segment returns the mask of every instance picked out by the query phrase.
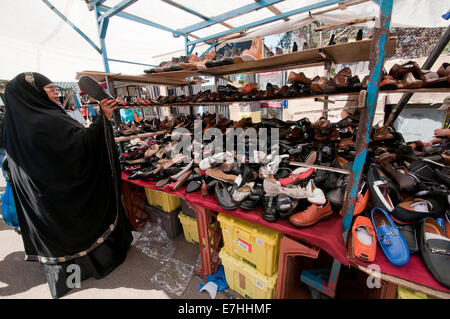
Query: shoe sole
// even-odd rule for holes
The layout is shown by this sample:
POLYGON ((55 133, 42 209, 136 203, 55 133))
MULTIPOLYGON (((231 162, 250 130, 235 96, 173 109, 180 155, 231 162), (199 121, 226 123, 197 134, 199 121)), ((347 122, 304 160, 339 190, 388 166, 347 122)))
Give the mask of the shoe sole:
POLYGON ((331 210, 332 211, 328 214, 323 216, 316 221, 312 223, 308 224, 299 225, 291 221, 290 222, 295 226, 301 228, 309 227, 313 225, 318 223, 319 221, 323 221, 328 219, 331 218, 331 217, 334 212, 331 210))

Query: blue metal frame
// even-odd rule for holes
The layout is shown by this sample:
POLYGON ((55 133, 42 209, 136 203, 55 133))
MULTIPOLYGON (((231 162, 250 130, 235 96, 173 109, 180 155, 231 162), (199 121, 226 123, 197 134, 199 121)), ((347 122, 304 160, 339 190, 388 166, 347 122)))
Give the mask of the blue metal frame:
MULTIPOLYGON (((309 11, 315 9, 323 7, 342 2, 345 0, 327 0, 318 3, 301 8, 293 10, 277 15, 260 20, 237 27, 205 37, 189 42, 188 45, 191 45, 215 39, 234 33, 247 29, 253 28, 258 26, 276 21, 290 16, 309 11)), ((187 29, 181 29, 181 31, 185 31, 187 29)))
POLYGON ((104 13, 103 16, 106 19, 108 19, 113 16, 117 14, 123 10, 137 1, 138 0, 123 0, 123 1, 114 7, 104 13))
MULTIPOLYGON (((374 35, 374 41, 372 45, 370 78, 367 90, 366 102, 367 112, 361 115, 367 114, 366 118, 361 117, 359 130, 360 134, 357 140, 357 154, 353 163, 349 186, 351 188, 344 204, 343 210, 345 213, 343 220, 343 238, 345 243, 347 243, 348 233, 350 229, 353 216, 354 207, 357 199, 357 192, 365 163, 367 154, 367 149, 370 139, 370 129, 374 118, 379 88, 379 84, 381 79, 386 53, 386 48, 390 26, 391 13, 392 13, 393 0, 380 0, 380 21, 379 32, 374 35)), ((323 270, 318 271, 316 270, 302 271, 300 279, 313 289, 334 298, 341 265, 338 260, 334 259, 331 269, 329 273, 329 277, 325 275, 323 270)))
POLYGON ((41 0, 52 10, 62 19, 67 23, 78 33, 98 52, 101 53, 101 49, 84 33, 77 27, 66 17, 57 9, 47 0, 41 0))
POLYGON ((230 19, 253 11, 259 9, 276 4, 285 0, 260 0, 260 1, 238 8, 214 17, 209 18, 207 21, 200 22, 196 24, 183 28, 179 30, 183 33, 187 33, 188 34, 198 30, 204 29, 205 28, 225 21, 230 19))
MULTIPOLYGON (((185 35, 181 32, 173 29, 162 25, 151 21, 126 12, 118 12, 116 15, 119 17, 127 19, 136 22, 149 26, 163 30, 171 33, 175 36, 178 36, 185 35)), ((103 5, 99 5, 101 6, 98 6, 101 12, 106 12, 112 9, 113 8, 103 5)))

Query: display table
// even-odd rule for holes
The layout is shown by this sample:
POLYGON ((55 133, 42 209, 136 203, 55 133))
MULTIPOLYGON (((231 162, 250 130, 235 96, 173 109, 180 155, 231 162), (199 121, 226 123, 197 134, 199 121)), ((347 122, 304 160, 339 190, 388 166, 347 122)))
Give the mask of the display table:
POLYGON ((350 232, 349 236, 348 255, 347 255, 351 265, 369 274, 373 274, 373 270, 368 266, 373 265, 379 268, 381 275, 381 279, 385 280, 410 289, 419 291, 431 296, 446 299, 450 299, 450 289, 446 288, 436 281, 426 267, 421 258, 420 253, 416 254, 411 254, 409 262, 402 266, 396 266, 390 263, 385 256, 381 248, 377 245, 377 249, 375 261, 371 263, 364 262, 354 257, 352 245, 352 235, 350 232))
MULTIPOLYGON (((261 217, 262 207, 253 211, 246 211, 239 208, 232 211, 223 210, 218 204, 214 195, 203 196, 200 191, 189 193, 186 192, 184 187, 177 191, 170 191, 166 188, 156 188, 156 181, 129 180, 126 178, 129 174, 122 172, 122 181, 139 186, 162 191, 179 197, 184 199, 188 202, 211 211, 224 213, 260 225, 276 230, 293 238, 305 241, 323 250, 344 265, 348 266, 350 265, 369 274, 373 274, 369 265, 375 265, 379 267, 381 274, 381 279, 415 290, 420 291, 428 295, 440 298, 450 298, 450 290, 439 284, 432 276, 426 268, 419 254, 411 255, 410 260, 406 265, 398 267, 391 264, 384 255, 380 247, 377 248, 376 260, 370 264, 361 261, 353 257, 351 241, 351 232, 349 235, 349 244, 347 249, 343 240, 342 231, 342 217, 336 214, 331 218, 320 222, 311 227, 305 228, 298 228, 294 226, 287 220, 279 220, 275 222, 268 222, 261 217)), ((207 227, 207 225, 202 223, 201 227, 207 227)), ((206 228, 202 233, 207 234, 206 228)))
POLYGON ((262 208, 251 211, 246 211, 239 208, 232 211, 223 210, 218 204, 214 195, 203 196, 200 191, 190 193, 186 193, 184 187, 178 191, 172 192, 164 188, 156 188, 156 182, 151 181, 133 180, 132 181, 127 179, 128 174, 122 172, 122 180, 140 186, 160 190, 184 199, 189 202, 215 212, 220 212, 260 225, 273 229, 297 239, 305 241, 322 249, 344 265, 348 266, 349 262, 346 256, 346 248, 342 234, 343 229, 341 216, 337 214, 326 220, 320 222, 311 227, 303 228, 298 228, 294 226, 287 220, 278 220, 275 222, 269 222, 263 219, 261 215, 262 208))

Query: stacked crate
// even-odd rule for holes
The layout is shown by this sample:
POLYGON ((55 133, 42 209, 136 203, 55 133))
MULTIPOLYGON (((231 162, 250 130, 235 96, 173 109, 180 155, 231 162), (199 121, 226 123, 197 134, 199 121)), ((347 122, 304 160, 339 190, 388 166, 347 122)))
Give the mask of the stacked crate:
POLYGON ((218 219, 221 225, 224 242, 224 246, 219 255, 225 270, 226 279, 230 288, 245 297, 256 299, 275 299, 279 249, 281 233, 259 225, 224 214, 219 214, 218 219))

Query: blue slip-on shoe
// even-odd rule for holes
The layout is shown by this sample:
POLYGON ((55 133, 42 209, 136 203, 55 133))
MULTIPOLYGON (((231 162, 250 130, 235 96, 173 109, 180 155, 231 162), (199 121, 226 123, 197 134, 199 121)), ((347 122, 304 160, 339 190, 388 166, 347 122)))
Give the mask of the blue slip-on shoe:
POLYGON ((400 266, 406 264, 409 260, 409 251, 407 243, 390 217, 383 209, 376 207, 372 209, 371 214, 372 223, 374 227, 378 241, 386 257, 393 265, 400 266))

